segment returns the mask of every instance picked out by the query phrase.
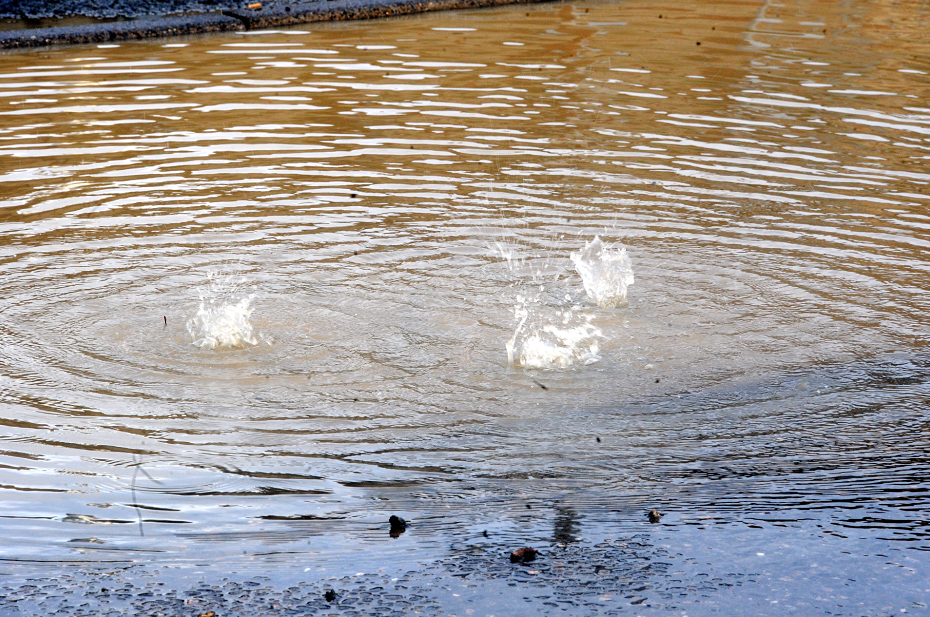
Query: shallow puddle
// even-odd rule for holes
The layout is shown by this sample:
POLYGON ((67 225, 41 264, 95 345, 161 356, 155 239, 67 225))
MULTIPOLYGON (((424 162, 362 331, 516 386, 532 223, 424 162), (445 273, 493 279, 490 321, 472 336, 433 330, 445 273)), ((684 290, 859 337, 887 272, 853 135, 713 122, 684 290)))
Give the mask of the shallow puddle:
MULTIPOLYGON (((214 571, 316 581, 362 572, 414 570, 443 581, 481 575, 486 604, 515 575, 505 554, 526 544, 546 549, 538 572, 553 597, 526 596, 536 611, 644 610, 697 614, 757 605, 760 614, 926 610, 927 551, 928 293, 930 111, 925 8, 817 3, 623 3, 584 1, 487 9, 209 37, 0 55, 0 492, 0 574, 54 576, 64 561, 92 579, 100 564, 181 571, 214 585, 214 571), (601 585, 565 577, 554 561, 573 564, 615 573, 601 585), (827 588, 846 571, 870 578, 851 596, 827 588), (386 521, 394 513, 411 520, 408 532, 390 539, 386 521), (641 560, 667 564, 641 577, 641 560), (652 507, 665 514, 657 525, 645 518, 652 507), (629 535, 637 551, 615 548, 629 535)), ((431 600, 451 612, 460 600, 437 583, 431 600)))

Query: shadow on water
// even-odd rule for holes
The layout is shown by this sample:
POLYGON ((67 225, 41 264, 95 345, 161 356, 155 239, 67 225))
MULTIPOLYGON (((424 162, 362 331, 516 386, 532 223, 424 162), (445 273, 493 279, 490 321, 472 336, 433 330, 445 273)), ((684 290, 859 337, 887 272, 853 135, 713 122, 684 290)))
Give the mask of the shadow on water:
POLYGON ((577 533, 579 526, 579 517, 577 512, 569 507, 558 507, 554 523, 553 537, 552 541, 557 544, 569 544, 578 541, 577 533))

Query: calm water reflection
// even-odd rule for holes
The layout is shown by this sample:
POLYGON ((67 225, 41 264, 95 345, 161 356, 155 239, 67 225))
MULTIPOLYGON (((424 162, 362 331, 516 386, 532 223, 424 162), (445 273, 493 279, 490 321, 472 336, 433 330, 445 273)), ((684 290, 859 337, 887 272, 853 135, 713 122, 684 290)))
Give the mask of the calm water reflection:
POLYGON ((8 560, 161 559, 286 559, 289 553, 344 556, 344 541, 382 543, 388 513, 399 512, 419 523, 385 550, 416 560, 445 551, 450 539, 489 529, 521 542, 531 528, 555 543, 572 543, 594 528, 640 524, 649 506, 664 510, 666 524, 819 525, 824 533, 852 533, 916 551, 928 551, 927 379, 930 116, 926 8, 824 4, 582 2, 518 7, 195 39, 66 49, 0 56, 0 341, 1 555, 8 560), (589 301, 569 256, 596 236, 627 247, 636 277, 626 306, 606 310, 589 301), (536 371, 508 363, 506 347, 548 328, 583 328, 597 361, 536 371))

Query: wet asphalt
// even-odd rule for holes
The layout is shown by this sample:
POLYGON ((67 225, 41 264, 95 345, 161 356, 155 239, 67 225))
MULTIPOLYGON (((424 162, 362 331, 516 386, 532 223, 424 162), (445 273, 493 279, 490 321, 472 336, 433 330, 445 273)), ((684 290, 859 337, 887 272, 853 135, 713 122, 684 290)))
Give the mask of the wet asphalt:
POLYGON ((63 617, 99 617, 125 615, 215 617, 282 617, 288 615, 392 616, 425 615, 597 615, 653 614, 675 614, 705 608, 714 611, 729 589, 746 583, 746 576, 733 574, 722 578, 706 577, 682 585, 668 576, 677 556, 653 544, 650 534, 631 534, 622 538, 594 543, 553 543, 542 547, 533 563, 511 563, 509 548, 491 540, 453 548, 447 558, 409 570, 371 559, 372 571, 336 576, 321 576, 311 568, 274 569, 274 577, 236 574, 220 566, 171 566, 93 563, 61 568, 53 578, 40 570, 32 576, 18 576, 9 571, 0 577, 0 617, 54 616, 63 617))
POLYGON ((5 30, 0 30, 0 49, 20 49, 75 44, 96 44, 119 41, 284 27, 313 22, 370 19, 440 10, 475 8, 518 3, 513 0, 363 0, 259 1, 161 0, 122 2, 104 2, 100 0, 69 0, 51 3, 40 0, 0 0, 0 20, 5 21, 5 30), (73 25, 56 25, 72 22, 77 18, 90 22, 73 25))

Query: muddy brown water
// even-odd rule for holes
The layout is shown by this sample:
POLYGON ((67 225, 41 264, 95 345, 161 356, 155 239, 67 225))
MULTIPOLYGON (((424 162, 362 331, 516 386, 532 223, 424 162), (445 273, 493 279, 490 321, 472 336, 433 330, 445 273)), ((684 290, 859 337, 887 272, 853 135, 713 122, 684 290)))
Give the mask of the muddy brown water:
MULTIPOLYGON (((195 570, 314 577, 390 568, 429 568, 460 556, 532 545, 551 551, 541 573, 556 580, 559 549, 609 560, 623 536, 700 570, 658 568, 640 592, 620 593, 635 576, 612 578, 616 594, 536 610, 595 612, 594 604, 666 612, 710 594, 691 614, 751 605, 759 614, 926 611, 928 560, 928 329, 930 94, 926 7, 887 3, 764 2, 674 3, 580 1, 184 39, 0 55, 0 574, 52 576, 66 568, 145 565, 195 570), (589 298, 570 256, 596 237, 628 253, 635 277, 625 305, 603 309, 589 298), (391 513, 412 522, 398 539, 387 536, 391 513), (645 517, 654 506, 665 514, 657 525, 645 517), (739 584, 694 586, 705 577, 739 584)), ((449 612, 459 599, 450 592, 439 601, 449 612)))

